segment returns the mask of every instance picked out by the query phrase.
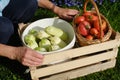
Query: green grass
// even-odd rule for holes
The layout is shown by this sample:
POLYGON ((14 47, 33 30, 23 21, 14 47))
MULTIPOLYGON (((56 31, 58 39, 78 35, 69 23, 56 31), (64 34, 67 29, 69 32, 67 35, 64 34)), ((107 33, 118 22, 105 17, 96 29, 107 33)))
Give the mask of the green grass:
MULTIPOLYGON (((15 61, 10 60, 6 58, 0 57, 0 80, 29 80, 30 78, 30 74, 24 74, 24 72, 27 67, 23 66, 19 63, 15 61)), ((103 5, 98 5, 98 7, 100 11, 109 21, 112 27, 115 31, 119 31, 120 33, 120 26, 119 28, 120 24, 120 2, 115 3, 111 3, 107 0, 104 0, 104 1, 103 5)), ((120 49, 119 47, 119 51, 118 53, 116 65, 115 67, 111 69, 107 69, 107 70, 95 73, 82 77, 75 79, 72 80, 120 80, 120 49)), ((58 16, 56 15, 52 12, 48 10, 42 9, 40 8, 35 14, 35 15, 31 21, 37 20, 38 19, 50 17, 53 17, 58 16)), ((80 10, 83 8, 78 9, 80 10)))

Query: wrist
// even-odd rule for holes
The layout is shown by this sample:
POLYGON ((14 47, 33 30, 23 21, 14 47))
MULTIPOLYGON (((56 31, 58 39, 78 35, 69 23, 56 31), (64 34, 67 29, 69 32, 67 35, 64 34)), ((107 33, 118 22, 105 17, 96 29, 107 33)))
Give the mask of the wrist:
POLYGON ((58 15, 59 11, 59 8, 61 8, 55 5, 52 6, 52 11, 56 14, 58 15))
POLYGON ((13 60, 15 59, 15 55, 16 47, 8 46, 9 45, 0 44, 0 56, 6 57, 13 60))
POLYGON ((17 52, 18 52, 17 47, 13 47, 11 50, 12 53, 11 54, 9 57, 10 59, 15 60, 16 60, 16 56, 17 52))

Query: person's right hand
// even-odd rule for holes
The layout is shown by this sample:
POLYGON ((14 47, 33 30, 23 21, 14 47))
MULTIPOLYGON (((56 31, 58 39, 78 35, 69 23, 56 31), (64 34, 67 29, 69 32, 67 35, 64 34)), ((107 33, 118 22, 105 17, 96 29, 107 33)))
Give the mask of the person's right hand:
POLYGON ((45 57, 43 55, 37 52, 36 51, 26 47, 19 47, 17 48, 16 49, 15 54, 15 58, 21 63, 25 66, 40 66, 41 65, 43 61, 43 57, 45 57))
POLYGON ((77 14, 79 14, 79 11, 75 9, 66 8, 62 8, 57 6, 56 5, 53 11, 61 18, 69 21, 73 20, 74 16, 77 14))

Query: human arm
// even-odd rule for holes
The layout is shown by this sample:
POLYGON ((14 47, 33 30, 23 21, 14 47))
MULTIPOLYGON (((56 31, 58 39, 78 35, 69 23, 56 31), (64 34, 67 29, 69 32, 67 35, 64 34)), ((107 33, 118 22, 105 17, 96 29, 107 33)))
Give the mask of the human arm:
POLYGON ((0 44, 0 56, 2 56, 6 57, 10 59, 19 61, 21 63, 26 66, 40 66, 41 65, 43 60, 43 56, 35 51, 29 48, 25 47, 17 47, 9 46, 2 44, 0 44))
POLYGON ((52 11, 56 14, 61 18, 66 19, 64 20, 69 20, 73 19, 74 15, 78 14, 79 12, 79 11, 74 9, 62 8, 53 4, 53 3, 48 0, 38 0, 38 6, 44 8, 48 9, 52 11))

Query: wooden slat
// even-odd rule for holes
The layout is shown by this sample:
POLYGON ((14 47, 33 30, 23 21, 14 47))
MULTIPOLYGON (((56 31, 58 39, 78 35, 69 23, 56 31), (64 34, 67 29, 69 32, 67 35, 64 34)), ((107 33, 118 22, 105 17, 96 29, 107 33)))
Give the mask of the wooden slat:
POLYGON ((113 59, 104 63, 100 63, 92 65, 87 66, 82 68, 80 68, 66 72, 54 75, 51 76, 47 78, 41 79, 42 80, 68 80, 79 77, 87 75, 93 73, 100 71, 107 70, 105 69, 113 68, 114 67, 116 63, 116 59, 113 59))
POLYGON ((93 53, 101 51, 110 49, 116 47, 118 47, 120 45, 120 41, 116 39, 114 40, 113 40, 105 42, 98 44, 91 45, 83 47, 81 47, 77 48, 64 51, 58 53, 54 53, 47 55, 46 54, 44 60, 43 65, 50 64, 55 62, 59 62, 60 61, 65 60, 79 56, 81 56, 93 53))
POLYGON ((36 77, 40 77, 49 75, 61 72, 69 70, 76 68, 81 67, 95 63, 109 59, 114 58, 115 58, 114 52, 115 53, 114 51, 108 51, 110 52, 101 53, 103 54, 94 55, 89 57, 83 58, 81 58, 77 60, 66 62, 59 64, 58 64, 51 66, 43 68, 38 69, 33 72, 31 71, 32 78, 36 77))

